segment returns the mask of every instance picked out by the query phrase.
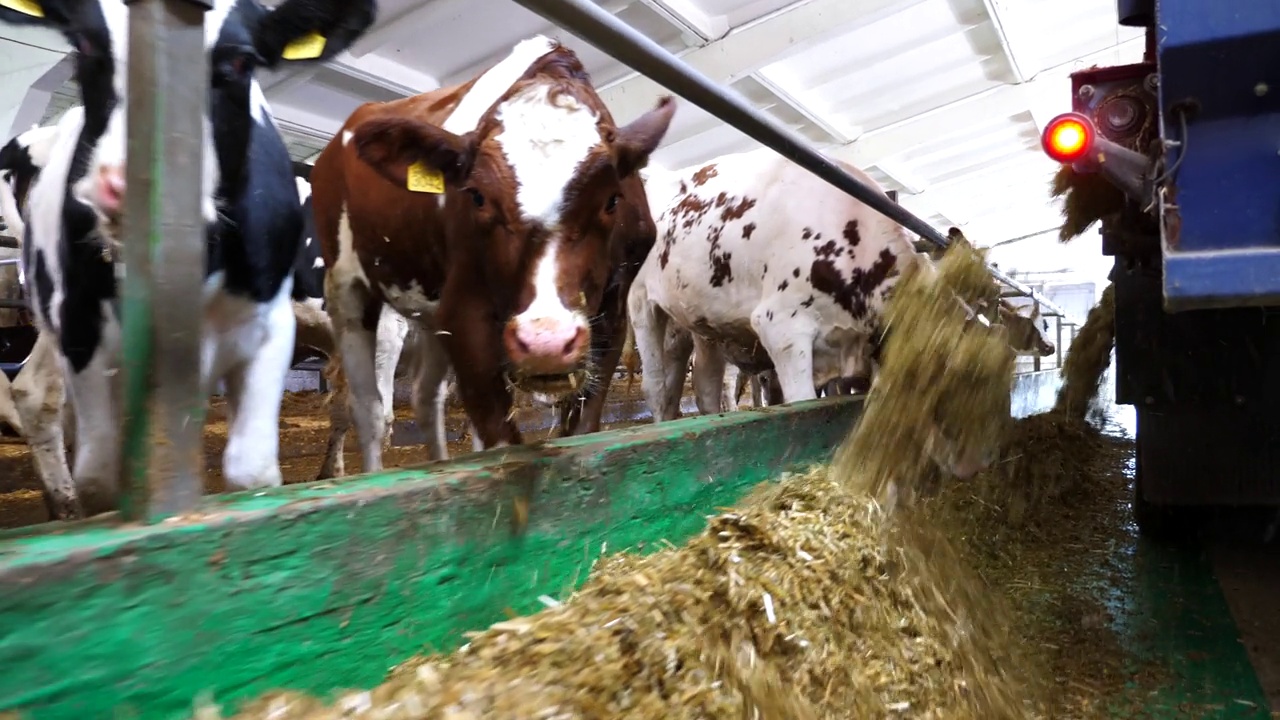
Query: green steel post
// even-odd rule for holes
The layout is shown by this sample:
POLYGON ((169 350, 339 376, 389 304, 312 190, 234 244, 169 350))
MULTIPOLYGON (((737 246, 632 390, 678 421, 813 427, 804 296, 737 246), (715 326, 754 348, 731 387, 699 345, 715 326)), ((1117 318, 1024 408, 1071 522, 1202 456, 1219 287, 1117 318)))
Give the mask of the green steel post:
POLYGON ((205 262, 204 223, 201 214, 202 150, 209 70, 204 47, 204 9, 189 0, 139 0, 130 4, 127 117, 127 195, 124 225, 126 273, 122 288, 124 401, 121 479, 123 516, 129 520, 155 521, 193 509, 200 502, 204 461, 202 437, 207 389, 200 386, 202 299, 205 262))

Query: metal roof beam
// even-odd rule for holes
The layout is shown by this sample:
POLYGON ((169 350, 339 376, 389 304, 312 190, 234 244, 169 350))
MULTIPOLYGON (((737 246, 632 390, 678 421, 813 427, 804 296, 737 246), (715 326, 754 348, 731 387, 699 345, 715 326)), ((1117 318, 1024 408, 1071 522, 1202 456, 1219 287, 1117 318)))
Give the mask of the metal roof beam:
MULTIPOLYGON (((722 38, 680 55, 681 59, 693 69, 713 81, 723 84, 731 83, 789 55, 825 36, 857 23, 868 23, 887 13, 903 9, 903 0, 801 0, 733 30, 722 38)), ((617 82, 605 85, 600 93, 613 115, 624 123, 652 109, 659 97, 671 92, 642 74, 632 73, 617 82)))
MULTIPOLYGON (((69 54, 59 57, 50 54, 50 58, 58 58, 29 85, 17 107, 12 110, 12 119, 10 123, 10 135, 15 136, 30 129, 39 123, 49 108, 53 96, 74 74, 74 60, 69 54)), ((17 80, 30 80, 30 70, 38 70, 41 65, 35 65, 31 68, 23 68, 11 71, 6 79, 10 81, 17 80)), ((17 94, 19 87, 11 87, 10 97, 17 94)), ((28 47, 27 52, 33 51, 28 47)), ((45 61, 50 59, 41 57, 45 61)), ((20 83, 12 83, 16 86, 20 83)))
POLYGON ((264 91, 274 95, 282 95, 313 80, 320 73, 326 70, 338 73, 362 83, 402 97, 406 97, 440 88, 440 83, 435 78, 379 56, 369 55, 358 58, 344 52, 328 62, 275 73, 261 83, 264 91))
POLYGON ((850 127, 818 110, 801 100, 785 88, 767 72, 761 70, 751 74, 752 78, 763 86, 781 102, 787 105, 813 125, 822 130, 835 143, 843 145, 851 142, 861 134, 862 130, 856 127, 850 127))
POLYGON ((1025 20, 1010 4, 1008 0, 983 0, 983 5, 997 35, 1004 58, 1009 67, 1014 83, 1023 83, 1035 76, 1040 69, 1041 60, 1036 48, 1036 39, 1033 31, 1025 20))
POLYGON ((381 48, 401 34, 418 25, 430 15, 454 13, 459 15, 465 5, 470 4, 470 0, 424 0, 409 6, 395 15, 383 18, 351 46, 348 52, 353 58, 361 58, 381 48))
POLYGON ((709 15, 691 0, 637 0, 668 22, 680 30, 686 37, 686 42, 693 45, 700 45, 722 38, 728 34, 731 28, 726 17, 722 15, 709 15))

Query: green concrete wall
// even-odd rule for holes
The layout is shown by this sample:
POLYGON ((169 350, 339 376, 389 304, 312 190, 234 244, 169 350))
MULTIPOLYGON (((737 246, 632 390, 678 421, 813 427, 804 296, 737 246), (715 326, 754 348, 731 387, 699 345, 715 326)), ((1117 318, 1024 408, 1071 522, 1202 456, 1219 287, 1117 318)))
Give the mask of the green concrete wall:
POLYGON ((0 535, 0 711, 18 709, 34 720, 184 717, 198 693, 209 692, 220 702, 241 700, 283 687, 319 693, 379 683, 390 666, 424 650, 452 650, 466 630, 482 629, 508 612, 529 613, 541 607, 538 595, 560 598, 585 579, 592 560, 604 551, 655 549, 663 539, 679 544, 705 526, 705 515, 735 503, 752 486, 793 468, 827 460, 859 415, 861 399, 846 397, 664 423, 482 453, 425 468, 211 497, 202 515, 156 526, 113 527, 104 520, 0 535))

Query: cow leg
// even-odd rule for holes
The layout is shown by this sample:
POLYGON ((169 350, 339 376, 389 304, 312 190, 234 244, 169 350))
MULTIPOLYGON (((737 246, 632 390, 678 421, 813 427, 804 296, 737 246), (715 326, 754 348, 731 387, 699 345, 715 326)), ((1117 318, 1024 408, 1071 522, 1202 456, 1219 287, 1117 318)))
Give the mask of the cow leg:
POLYGON ((315 479, 319 480, 345 476, 345 438, 351 425, 345 374, 342 369, 342 360, 340 354, 335 353, 330 356, 324 372, 330 389, 327 403, 330 423, 330 430, 323 461, 315 479))
POLYGON ((815 399, 816 391, 813 379, 813 346, 816 333, 809 324, 798 318, 790 319, 786 323, 769 319, 788 317, 789 313, 785 313, 766 304, 759 305, 752 313, 750 322, 762 345, 773 361, 775 374, 786 403, 815 399))
POLYGON ((45 501, 52 519, 68 520, 83 517, 84 513, 68 465, 64 435, 63 412, 65 401, 64 375, 59 367, 54 341, 48 333, 40 332, 26 363, 13 382, 12 387, 13 401, 27 442, 31 450, 33 463, 45 489, 45 501))
POLYGON ((0 422, 7 423, 19 437, 26 436, 14 402, 11 382, 6 373, 0 372, 0 422))
MULTIPOLYGON (((234 359, 223 378, 226 384, 229 409, 227 441, 223 456, 223 473, 227 489, 233 491, 282 485, 282 476, 279 464, 279 428, 280 406, 293 353, 296 333, 296 319, 291 307, 289 295, 290 283, 285 283, 277 297, 265 304, 265 319, 260 326, 266 337, 247 357, 234 359)), ((212 366, 206 372, 206 382, 212 385, 212 366)))
POLYGON ((693 339, 696 360, 693 370, 693 387, 696 403, 700 414, 707 415, 723 412, 722 397, 724 387, 725 365, 724 355, 719 346, 696 335, 693 339))
POLYGON ((680 405, 683 395, 686 378, 691 370, 691 358, 694 348, 693 334, 678 327, 673 323, 668 323, 664 337, 663 354, 667 359, 663 383, 664 395, 662 399, 663 406, 670 409, 671 415, 668 419, 674 419, 681 415, 680 405))
POLYGON ((383 305, 371 297, 367 288, 356 279, 340 279, 338 272, 329 272, 325 278, 325 294, 333 324, 338 355, 342 359, 341 369, 344 375, 348 409, 360 446, 363 472, 374 472, 382 469, 382 451, 385 420, 377 376, 377 362, 376 331, 383 305))
POLYGON ((679 390, 676 391, 676 404, 670 404, 667 384, 670 380, 671 366, 687 364, 688 355, 682 360, 672 357, 666 353, 665 341, 670 320, 663 310, 650 302, 642 283, 638 282, 632 286, 628 296, 628 307, 635 349, 640 361, 642 391, 655 423, 674 419, 679 416, 679 390))
MULTIPOLYGON (((120 459, 119 415, 113 386, 117 368, 110 358, 118 357, 119 325, 112 319, 104 319, 99 344, 87 365, 80 372, 71 371, 67 384, 75 408, 76 440, 72 475, 85 515, 90 516, 117 509, 118 501, 118 483, 120 459)), ((69 361, 64 357, 63 361, 70 370, 69 361)))
POLYGON ((389 448, 395 419, 394 410, 394 382, 397 365, 403 349, 408 328, 407 322, 399 313, 389 306, 384 304, 381 309, 377 328, 375 332, 375 366, 384 419, 384 434, 383 449, 389 448))
POLYGON ((757 372, 750 375, 749 381, 751 386, 753 404, 756 407, 766 407, 765 397, 763 392, 761 376, 757 372))
POLYGON ((413 378, 413 407, 416 423, 425 435, 429 458, 434 461, 448 459, 444 419, 447 394, 447 379, 450 367, 449 358, 433 330, 423 325, 418 325, 410 338, 409 352, 413 354, 414 371, 413 378))
POLYGON ((721 404, 725 412, 735 412, 738 408, 738 401, 741 396, 742 374, 741 370, 735 365, 727 363, 724 368, 724 374, 722 386, 722 395, 721 404))
POLYGON ((781 385, 779 384, 776 370, 770 370, 760 375, 758 379, 761 385, 761 389, 765 402, 769 406, 774 406, 783 404, 784 398, 781 385))

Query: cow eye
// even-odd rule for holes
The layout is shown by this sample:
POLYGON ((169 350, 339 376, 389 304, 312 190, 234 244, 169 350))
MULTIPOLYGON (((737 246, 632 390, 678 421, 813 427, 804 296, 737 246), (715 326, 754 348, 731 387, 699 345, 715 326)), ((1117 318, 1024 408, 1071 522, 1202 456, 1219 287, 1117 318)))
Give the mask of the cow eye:
POLYGON ((215 75, 215 83, 232 82, 245 82, 257 66, 258 58, 256 52, 251 48, 224 48, 214 53, 213 64, 215 75))
POLYGON ((476 208, 482 208, 485 203, 485 198, 479 191, 474 188, 467 188, 467 191, 470 195, 473 203, 476 208))
POLYGON ((619 198, 618 194, 611 195, 605 205, 605 212, 609 214, 615 212, 619 198))

